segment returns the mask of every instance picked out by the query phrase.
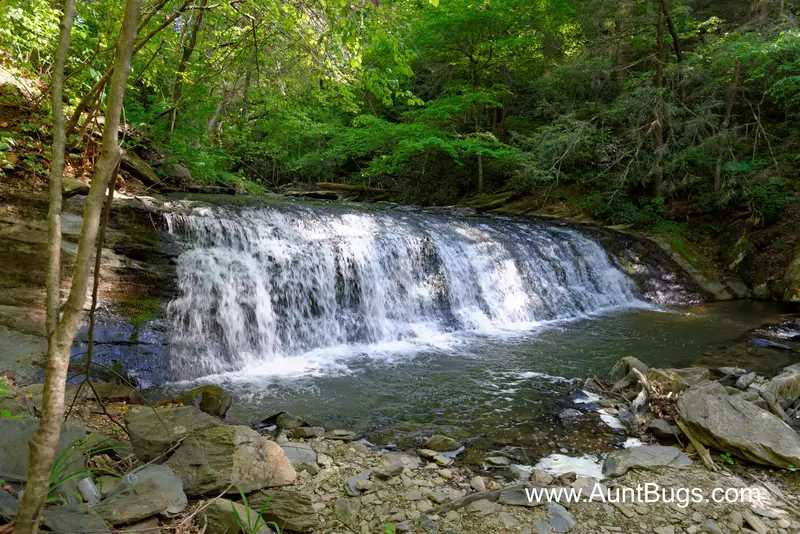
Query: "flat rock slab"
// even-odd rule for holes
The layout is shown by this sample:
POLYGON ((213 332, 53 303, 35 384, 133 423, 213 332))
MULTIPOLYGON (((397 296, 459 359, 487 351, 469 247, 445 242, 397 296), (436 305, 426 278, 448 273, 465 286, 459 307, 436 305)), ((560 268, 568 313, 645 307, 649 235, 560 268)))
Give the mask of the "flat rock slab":
POLYGON ((201 514, 207 525, 206 530, 206 534, 231 534, 241 532, 240 521, 246 522, 248 517, 250 518, 250 525, 246 525, 247 531, 253 534, 272 534, 273 532, 270 528, 265 525, 263 521, 259 521, 257 526, 258 511, 238 503, 235 503, 229 500, 220 498, 211 502, 202 510, 201 514))
POLYGON ((163 462, 166 458, 162 457, 174 445, 187 436, 210 428, 222 426, 222 422, 216 418, 203 412, 195 406, 184 406, 168 408, 132 407, 126 415, 125 420, 131 436, 131 443, 135 454, 143 462, 150 462, 157 459, 163 462))
POLYGON ((738 396, 712 395, 690 391, 678 399, 677 407, 682 420, 703 444, 759 464, 784 468, 791 466, 800 466, 800 436, 790 427, 771 413, 738 396))
POLYGON ((265 502, 269 502, 263 513, 264 521, 276 523, 281 531, 306 532, 319 526, 317 514, 313 508, 311 495, 298 491, 282 489, 277 491, 267 490, 249 496, 248 501, 249 507, 260 511, 265 502))
POLYGON ((90 508, 86 505, 68 505, 49 509, 43 512, 42 525, 52 532, 64 534, 97 534, 112 533, 105 521, 90 508))
POLYGON ((183 490, 183 481, 167 467, 162 465, 150 465, 139 471, 125 476, 112 489, 101 503, 93 507, 93 510, 105 520, 114 525, 127 524, 137 522, 159 514, 174 515, 180 513, 187 505, 187 498, 183 490))
POLYGON ((655 445, 634 447, 610 453, 606 459, 603 468, 603 473, 607 476, 612 477, 621 476, 633 468, 653 469, 658 468, 685 468, 692 465, 691 459, 676 447, 655 445))

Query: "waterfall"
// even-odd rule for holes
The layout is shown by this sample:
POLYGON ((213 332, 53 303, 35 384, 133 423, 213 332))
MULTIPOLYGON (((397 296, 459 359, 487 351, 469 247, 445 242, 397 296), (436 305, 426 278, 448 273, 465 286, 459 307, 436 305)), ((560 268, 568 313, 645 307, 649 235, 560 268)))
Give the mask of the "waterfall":
POLYGON ((197 207, 186 215, 168 214, 169 229, 186 245, 177 262, 178 296, 169 305, 171 371, 179 379, 244 369, 250 365, 267 365, 276 359, 302 359, 319 350, 369 346, 402 342, 423 345, 444 335, 490 335, 529 330, 544 322, 579 317, 604 309, 637 304, 631 281, 615 267, 601 246, 579 231, 537 223, 463 219, 408 212, 288 205, 254 208, 197 207))

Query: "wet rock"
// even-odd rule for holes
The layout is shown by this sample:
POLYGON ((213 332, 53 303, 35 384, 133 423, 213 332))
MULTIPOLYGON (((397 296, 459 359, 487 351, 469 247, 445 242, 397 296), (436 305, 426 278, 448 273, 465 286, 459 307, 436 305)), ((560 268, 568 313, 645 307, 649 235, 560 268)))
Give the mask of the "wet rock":
POLYGON ((274 421, 277 427, 281 429, 288 430, 294 429, 300 427, 307 425, 307 423, 300 417, 294 415, 287 412, 281 412, 274 417, 274 421))
POLYGON ((659 384, 668 392, 677 393, 686 389, 702 381, 710 379, 710 371, 706 368, 686 368, 682 369, 650 369, 647 373, 648 380, 659 384))
POLYGON ((164 514, 170 516, 180 513, 187 505, 187 498, 183 490, 183 484, 181 478, 164 465, 150 465, 137 472, 125 476, 118 482, 101 503, 93 507, 94 511, 106 521, 114 525, 127 524, 139 521, 158 514, 164 514))
POLYGON ((200 513, 207 525, 206 530, 206 534, 229 534, 241 532, 240 521, 246 522, 248 517, 250 518, 250 525, 245 525, 248 533, 257 534, 273 534, 273 531, 260 520, 257 526, 258 511, 240 504, 226 499, 220 498, 204 504, 209 504, 200 513))
POLYGON ((566 409, 559 413, 558 418, 562 421, 567 421, 576 419, 581 417, 582 413, 575 409, 569 408, 571 409, 566 409))
POLYGON ((726 451, 755 463, 785 468, 791 465, 800 465, 800 437, 787 425, 769 412, 737 396, 709 395, 690 391, 679 398, 677 405, 678 411, 682 419, 702 443, 718 450, 726 451))
POLYGON ((280 445, 290 462, 298 472, 303 471, 307 471, 313 475, 319 471, 319 467, 317 463, 317 454, 309 443, 287 442, 283 442, 280 445))
POLYGON ((796 374, 792 372, 788 372, 775 377, 763 387, 762 393, 773 396, 783 409, 787 409, 794 404, 797 399, 800 398, 800 375, 796 374))
POLYGON ((224 417, 231 405, 232 401, 232 397, 220 387, 216 385, 208 385, 199 387, 162 402, 160 405, 171 404, 181 404, 185 406, 194 406, 198 408, 203 412, 216 417, 224 417))
POLYGON ((648 425, 648 431, 656 437, 662 439, 667 439, 674 440, 683 435, 682 432, 678 426, 671 424, 664 420, 660 419, 653 419, 648 425))
POLYGON ((493 467, 502 467, 510 465, 511 462, 508 458, 500 456, 494 456, 488 457, 484 460, 484 466, 493 467))
POLYGON ((48 509, 43 513, 42 520, 42 524, 48 531, 63 534, 102 534, 111 532, 104 520, 88 506, 83 504, 72 504, 48 509))
POLYGON ((749 344, 764 348, 785 351, 792 351, 792 348, 787 345, 774 342, 770 340, 759 338, 755 339, 752 339, 747 342, 749 344))
POLYGON ((624 475, 629 469, 636 468, 652 469, 664 467, 677 468, 685 468, 691 466, 692 462, 687 455, 675 447, 654 445, 634 447, 613 452, 608 455, 603 467, 603 472, 606 476, 613 477, 624 475))
POLYGON ((648 373, 648 366, 636 358, 628 356, 621 359, 615 364, 611 371, 611 379, 614 383, 613 390, 619 390, 624 389, 638 382, 638 379, 632 371, 634 368, 644 374, 648 373))
POLYGON ((184 490, 189 495, 200 495, 219 491, 233 486, 232 492, 242 491, 246 493, 267 487, 274 487, 290 484, 296 479, 296 471, 280 446, 247 427, 241 426, 225 426, 213 428, 193 434, 183 442, 167 463, 182 475, 184 490))
POLYGON ((158 459, 159 463, 166 460, 165 453, 182 439, 192 434, 211 428, 221 426, 222 422, 192 406, 165 408, 156 408, 137 406, 130 409, 124 418, 131 436, 131 444, 138 459, 145 463, 158 459))
MULTIPOLYGON (((37 432, 39 420, 31 418, 16 419, 0 418, 0 479, 8 481, 23 482, 27 481, 29 461, 29 443, 37 432)), ((61 453, 72 445, 85 438, 86 432, 82 427, 68 423, 63 423, 57 447, 57 455, 61 453)), ((66 469, 63 476, 69 476, 86 468, 84 456, 76 455, 75 462, 66 469)), ((61 489, 67 492, 73 492, 77 490, 77 478, 63 484, 61 489)))
POLYGON ((443 452, 452 451, 458 449, 459 447, 458 443, 452 438, 441 435, 434 435, 424 443, 424 448, 439 452, 443 452))
POLYGON ((296 532, 306 532, 319 526, 317 515, 313 508, 311 495, 298 491, 282 489, 277 491, 262 491, 248 497, 248 505, 255 510, 261 510, 265 503, 269 503, 263 513, 263 517, 266 522, 275 522, 282 532, 286 530, 296 532))
POLYGON ((568 532, 576 526, 576 521, 562 505, 554 502, 549 502, 547 505, 547 512, 549 516, 548 522, 549 522, 555 532, 564 533, 568 532))

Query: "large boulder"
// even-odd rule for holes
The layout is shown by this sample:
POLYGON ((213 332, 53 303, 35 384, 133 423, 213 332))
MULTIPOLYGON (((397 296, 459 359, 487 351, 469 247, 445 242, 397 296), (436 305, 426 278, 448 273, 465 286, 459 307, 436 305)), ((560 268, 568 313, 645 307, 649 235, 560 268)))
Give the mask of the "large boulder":
POLYGON ((313 508, 311 496, 303 492, 288 490, 280 490, 276 491, 264 491, 249 496, 248 503, 251 508, 260 511, 266 502, 268 503, 263 513, 263 518, 268 522, 273 522, 280 528, 281 532, 285 530, 296 532, 307 532, 318 527, 319 523, 316 512, 313 508))
POLYGON ((206 524, 206 534, 235 534, 241 532, 246 532, 250 534, 273 534, 272 530, 258 519, 258 511, 238 503, 225 499, 220 498, 204 504, 201 515, 206 524))
POLYGON ((184 490, 189 495, 200 495, 218 492, 227 488, 232 493, 240 491, 247 493, 267 487, 274 487, 290 484, 296 479, 296 471, 278 444, 260 435, 252 429, 242 426, 221 426, 193 434, 183 442, 167 463, 182 475, 184 490))
POLYGON ((191 390, 159 403, 160 405, 177 404, 181 404, 185 406, 193 406, 210 415, 220 417, 224 417, 231 405, 232 401, 232 397, 223 389, 219 386, 215 385, 206 385, 191 390))
POLYGON ((193 178, 190 170, 182 164, 175 162, 166 162, 161 166, 160 171, 170 182, 179 183, 191 182, 193 178))
POLYGON ((678 448, 669 446, 653 445, 632 447, 622 450, 613 452, 608 455, 603 466, 603 472, 606 476, 615 477, 623 475, 633 468, 651 469, 660 468, 685 468, 692 465, 691 459, 678 448))
POLYGON ((155 171, 137 154, 131 150, 123 150, 120 167, 132 176, 148 186, 160 185, 161 181, 155 171))
POLYGON ((181 440, 191 434, 222 425, 218 419, 201 411, 194 406, 165 408, 133 407, 127 413, 125 419, 131 438, 131 444, 136 455, 142 462, 149 462, 154 461, 163 462, 168 451, 181 440))
POLYGON ((647 377, 650 382, 657 383, 663 387, 666 392, 678 393, 705 380, 710 379, 710 370, 706 368, 684 368, 682 369, 650 369, 647 373, 647 377))
POLYGON ((613 390, 619 390, 624 389, 637 383, 638 377, 633 373, 632 369, 636 369, 643 374, 647 374, 648 370, 648 366, 633 356, 624 357, 615 364, 611 371, 611 379, 614 383, 613 390))
POLYGON ((111 489, 106 498, 99 504, 93 507, 94 512, 113 525, 127 524, 132 523, 160 514, 171 516, 178 514, 186 508, 188 500, 183 490, 183 483, 180 477, 167 467, 163 465, 150 465, 137 472, 127 475, 111 489))
MULTIPOLYGON (((23 482, 27 481, 29 460, 29 443, 37 432, 39 420, 31 418, 16 419, 0 418, 0 480, 23 482)), ((63 423, 56 452, 57 456, 86 437, 86 433, 83 428, 69 423, 63 423)), ((86 469, 85 458, 73 448, 71 452, 67 451, 63 456, 66 468, 62 473, 58 473, 58 478, 62 479, 86 469)), ((77 479, 73 478, 63 484, 61 489, 67 492, 73 492, 77 490, 77 479)))
POLYGON ((792 262, 790 264, 784 276, 783 283, 784 289, 783 300, 789 302, 800 302, 800 245, 795 249, 792 262))
POLYGON ((788 409, 800 396, 800 376, 792 371, 790 371, 775 377, 762 388, 762 393, 773 396, 783 409, 788 409))
POLYGON ((738 396, 712 395, 695 391, 689 391, 679 398, 677 405, 678 412, 683 421, 697 438, 704 444, 718 450, 728 452, 754 463, 784 468, 800 465, 800 436, 786 424, 771 413, 738 396))

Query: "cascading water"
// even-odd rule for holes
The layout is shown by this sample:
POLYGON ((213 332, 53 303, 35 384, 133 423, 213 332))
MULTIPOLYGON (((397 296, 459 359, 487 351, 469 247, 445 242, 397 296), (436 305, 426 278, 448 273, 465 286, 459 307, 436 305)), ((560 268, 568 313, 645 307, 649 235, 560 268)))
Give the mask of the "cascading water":
POLYGON ((178 379, 239 370, 252 366, 267 367, 276 360, 301 362, 319 351, 359 348, 368 355, 372 347, 400 343, 425 345, 454 335, 487 334, 529 330, 541 322, 572 318, 610 308, 637 304, 630 280, 612 264, 604 250, 590 238, 574 230, 540 224, 462 219, 393 211, 361 211, 343 208, 284 205, 256 208, 199 207, 187 215, 168 215, 170 231, 183 239, 187 248, 177 261, 178 296, 167 308, 171 329, 171 372, 178 379))

